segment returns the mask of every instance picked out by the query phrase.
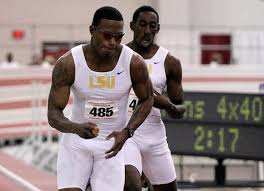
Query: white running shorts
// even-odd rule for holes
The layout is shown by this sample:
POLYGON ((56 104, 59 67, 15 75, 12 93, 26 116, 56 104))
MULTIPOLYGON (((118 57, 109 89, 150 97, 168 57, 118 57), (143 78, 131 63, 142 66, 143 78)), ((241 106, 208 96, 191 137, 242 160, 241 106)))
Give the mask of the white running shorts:
POLYGON ((114 143, 114 139, 107 140, 103 139, 96 138, 90 139, 83 139, 75 134, 63 134, 59 149, 57 165, 57 175, 58 189, 67 188, 73 188, 71 187, 79 188, 83 191, 85 190, 89 182, 93 191, 123 191, 125 175, 124 172, 124 155, 123 150, 119 151, 119 152, 116 156, 109 159, 105 159, 105 151, 109 150, 114 143))
MULTIPOLYGON (((128 164, 136 167, 141 174, 143 169, 143 171, 146 176, 153 185, 166 184, 173 182, 176 178, 176 173, 174 164, 168 144, 165 136, 161 138, 150 137, 156 134, 154 132, 147 135, 139 129, 134 132, 135 133, 133 137, 128 139, 125 144, 125 164, 128 165, 128 164)), ((151 131, 155 131, 155 130, 159 131, 163 128, 160 126, 157 128, 153 126, 148 127, 151 131)))

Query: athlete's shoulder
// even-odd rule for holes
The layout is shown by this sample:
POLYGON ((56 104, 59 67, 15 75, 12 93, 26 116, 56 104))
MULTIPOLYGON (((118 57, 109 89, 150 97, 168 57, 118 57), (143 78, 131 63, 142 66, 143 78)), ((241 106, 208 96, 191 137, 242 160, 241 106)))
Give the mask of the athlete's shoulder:
POLYGON ((169 52, 168 53, 165 60, 165 64, 166 74, 173 73, 177 72, 178 73, 180 72, 181 74, 182 69, 180 59, 179 59, 174 56, 169 52))
POLYGON ((58 67, 69 68, 69 69, 73 67, 71 66, 74 66, 74 62, 71 50, 68 51, 58 59, 55 65, 56 66, 58 67))
POLYGON ((131 63, 138 65, 144 64, 145 62, 142 56, 141 55, 134 51, 133 50, 132 60, 131 58, 131 63))
POLYGON ((165 62, 166 63, 170 64, 168 65, 173 65, 180 66, 181 64, 180 59, 175 57, 176 56, 173 56, 169 51, 166 57, 165 62))
POLYGON ((55 76, 55 78, 59 76, 60 75, 66 76, 68 77, 64 79, 71 83, 73 83, 75 75, 75 69, 74 62, 71 51, 69 51, 67 52, 59 58, 55 64, 53 71, 53 79, 55 76))

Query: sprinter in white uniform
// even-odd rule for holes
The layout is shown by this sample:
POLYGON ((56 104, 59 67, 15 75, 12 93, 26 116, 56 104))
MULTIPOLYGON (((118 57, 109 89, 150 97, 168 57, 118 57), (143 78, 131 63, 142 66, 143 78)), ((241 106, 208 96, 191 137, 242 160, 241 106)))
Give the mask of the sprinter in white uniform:
MULTIPOLYGON (((167 143, 166 130, 161 118, 160 109, 165 109, 172 117, 181 118, 185 110, 184 105, 177 105, 183 103, 182 74, 180 61, 170 55, 166 49, 152 42, 156 34, 159 30, 159 18, 157 13, 152 7, 144 6, 137 9, 133 16, 133 20, 130 25, 131 28, 134 33, 134 40, 127 45, 141 55, 145 60, 153 86, 155 95, 154 98, 154 106, 149 115, 142 125, 138 128, 133 137, 128 140, 125 145, 126 180, 125 187, 125 191, 137 191, 141 190, 140 177, 142 170, 152 185, 155 191, 173 191, 177 190, 176 181, 176 173, 170 150, 167 143), (168 93, 169 99, 161 95, 166 87, 168 93)), ((129 102, 128 107, 130 116, 137 105, 137 98, 134 96, 132 91, 129 98, 129 102)))
POLYGON ((152 85, 144 61, 139 55, 134 53, 129 47, 120 44, 123 34, 123 18, 119 11, 112 7, 102 7, 95 12, 93 22, 90 28, 91 36, 91 43, 75 47, 59 59, 54 68, 48 106, 48 118, 50 125, 63 133, 59 148, 57 170, 58 187, 59 191, 84 191, 89 181, 93 191, 122 191, 124 186, 125 173, 124 164, 124 155, 122 147, 126 140, 130 137, 132 132, 141 124, 150 112, 153 102, 152 85), (127 125, 127 112, 128 96, 132 86, 142 104, 130 121, 127 125), (63 115, 63 111, 69 99, 71 90, 73 97, 72 114, 69 120, 63 115))

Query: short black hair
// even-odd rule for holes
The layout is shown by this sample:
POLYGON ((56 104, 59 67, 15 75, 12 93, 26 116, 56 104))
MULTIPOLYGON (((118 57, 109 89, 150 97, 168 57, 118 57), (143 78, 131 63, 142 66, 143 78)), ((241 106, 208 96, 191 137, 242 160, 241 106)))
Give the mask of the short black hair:
POLYGON ((123 18, 121 13, 116 8, 108 6, 103 6, 105 7, 102 7, 96 10, 96 11, 93 18, 92 25, 97 26, 98 26, 98 25, 102 19, 114 20, 119 21, 123 21, 123 18))
POLYGON ((136 22, 138 18, 140 13, 143 12, 154 12, 157 16, 157 21, 159 24, 159 16, 157 12, 153 7, 144 5, 145 6, 142 6, 135 10, 134 14, 133 15, 133 22, 136 22))

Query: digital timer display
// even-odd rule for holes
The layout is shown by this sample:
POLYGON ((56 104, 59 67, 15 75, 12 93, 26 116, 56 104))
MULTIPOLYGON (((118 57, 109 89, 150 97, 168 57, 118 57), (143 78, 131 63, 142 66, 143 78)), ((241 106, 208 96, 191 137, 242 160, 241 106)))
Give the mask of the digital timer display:
POLYGON ((241 94, 194 92, 184 92, 186 110, 184 119, 171 119, 164 116, 163 120, 166 127, 169 146, 170 146, 172 153, 177 154, 203 156, 207 156, 217 158, 236 158, 241 159, 264 160, 264 94, 241 94))
POLYGON ((204 93, 192 92, 186 92, 184 95, 185 101, 185 105, 187 109, 185 115, 185 119, 192 121, 197 121, 220 122, 220 123, 224 122, 242 124, 240 123, 247 124, 264 125, 264 94, 238 94, 216 93, 210 93, 202 92, 204 93))
POLYGON ((189 155, 204 156, 208 156, 216 158, 232 158, 245 159, 260 160, 264 160, 264 129, 260 129, 257 127, 243 127, 231 125, 223 125, 200 123, 186 123, 176 122, 173 120, 164 120, 165 125, 166 125, 168 141, 172 153, 176 154, 189 155))

